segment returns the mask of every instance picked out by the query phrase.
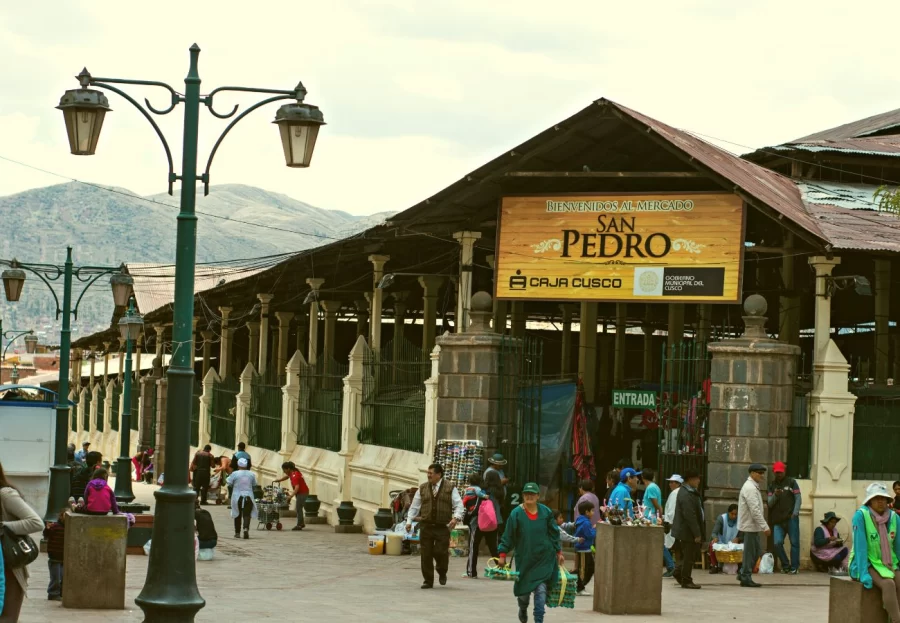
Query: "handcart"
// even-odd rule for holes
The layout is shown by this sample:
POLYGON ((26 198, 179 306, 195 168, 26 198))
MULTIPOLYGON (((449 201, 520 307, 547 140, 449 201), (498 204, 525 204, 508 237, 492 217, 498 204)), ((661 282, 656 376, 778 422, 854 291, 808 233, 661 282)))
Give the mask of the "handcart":
POLYGON ((283 526, 280 520, 280 510, 287 502, 287 493, 286 489, 274 485, 270 485, 263 488, 254 490, 254 494, 258 496, 256 500, 258 515, 258 530, 264 528, 270 531, 274 526, 278 531, 282 530, 283 526))

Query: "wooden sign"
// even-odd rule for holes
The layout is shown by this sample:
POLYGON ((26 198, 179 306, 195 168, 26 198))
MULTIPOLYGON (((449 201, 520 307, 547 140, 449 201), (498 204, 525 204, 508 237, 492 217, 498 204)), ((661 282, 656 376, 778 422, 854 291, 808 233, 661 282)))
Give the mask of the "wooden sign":
POLYGON ((669 302, 690 301, 740 303, 744 217, 742 200, 734 194, 695 193, 641 195, 609 194, 503 197, 500 211, 494 296, 506 299, 669 302))

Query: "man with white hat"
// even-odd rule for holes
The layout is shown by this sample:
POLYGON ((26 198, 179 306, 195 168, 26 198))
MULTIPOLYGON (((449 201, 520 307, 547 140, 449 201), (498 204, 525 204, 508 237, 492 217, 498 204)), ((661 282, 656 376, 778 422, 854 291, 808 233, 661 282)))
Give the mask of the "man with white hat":
POLYGON ((675 568, 675 563, 670 550, 675 545, 675 539, 671 532, 671 525, 674 520, 676 506, 676 502, 680 488, 684 481, 682 477, 678 474, 672 474, 667 480, 670 489, 670 493, 666 501, 664 512, 664 524, 666 532, 664 540, 664 549, 663 553, 666 570, 662 577, 669 578, 673 577, 675 568))

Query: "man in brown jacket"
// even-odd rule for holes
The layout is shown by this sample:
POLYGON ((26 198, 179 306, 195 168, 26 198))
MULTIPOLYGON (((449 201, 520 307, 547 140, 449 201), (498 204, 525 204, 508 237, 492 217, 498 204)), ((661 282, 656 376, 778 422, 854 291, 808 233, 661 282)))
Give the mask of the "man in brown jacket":
POLYGON ((428 481, 418 489, 408 512, 406 528, 407 532, 411 531, 413 520, 419 523, 421 566, 423 578, 422 589, 433 589, 435 565, 437 569, 440 585, 446 585, 449 560, 449 551, 450 531, 463 519, 464 509, 461 497, 457 489, 443 479, 443 467, 436 463, 429 466, 427 473, 428 481))

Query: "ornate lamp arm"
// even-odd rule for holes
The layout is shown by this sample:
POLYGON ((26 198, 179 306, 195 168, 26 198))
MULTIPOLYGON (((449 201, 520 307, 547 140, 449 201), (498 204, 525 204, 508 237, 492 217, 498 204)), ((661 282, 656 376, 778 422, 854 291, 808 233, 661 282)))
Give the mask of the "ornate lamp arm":
POLYGON ((76 321, 78 317, 78 309, 81 301, 91 286, 101 277, 115 272, 121 270, 122 266, 115 268, 103 268, 102 271, 93 276, 82 278, 81 271, 86 269, 97 270, 99 267, 83 267, 76 270, 74 274, 79 281, 86 283, 72 309, 72 316, 76 321))
POLYGON ((53 265, 37 264, 25 264, 21 263, 16 260, 10 261, 4 260, 0 260, 0 264, 19 269, 25 270, 35 275, 47 286, 53 297, 56 305, 56 319, 58 320, 62 312, 59 299, 50 282, 57 280, 63 275, 63 271, 58 267, 53 265), (35 269, 50 270, 57 272, 54 276, 47 278, 35 269))
MULTIPOLYGON (((35 332, 32 330, 20 332, 10 338, 6 346, 3 351, 2 356, 4 361, 9 348, 14 341, 20 337, 33 334, 35 332)), ((3 332, 2 337, 7 337, 7 335, 13 332, 13 330, 3 332)))

